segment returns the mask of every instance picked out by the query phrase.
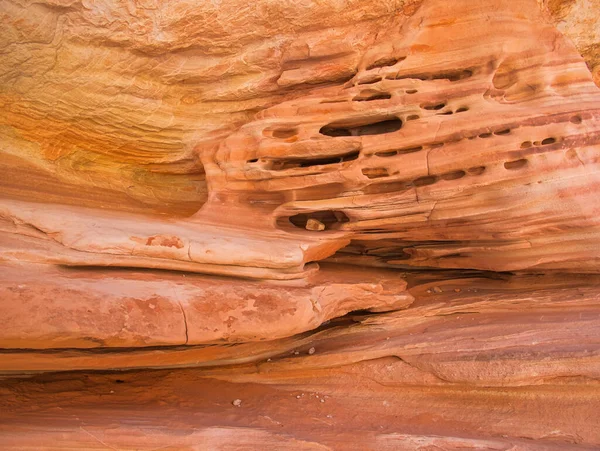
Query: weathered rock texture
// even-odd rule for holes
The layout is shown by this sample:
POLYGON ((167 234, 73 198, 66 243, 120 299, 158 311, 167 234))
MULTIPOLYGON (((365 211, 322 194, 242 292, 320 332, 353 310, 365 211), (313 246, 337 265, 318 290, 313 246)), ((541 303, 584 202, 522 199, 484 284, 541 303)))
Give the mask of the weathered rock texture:
POLYGON ((600 409, 600 71, 597 0, 455 0, 318 2, 89 2, 85 1, 1 2, 0 63, 0 299, 1 444, 3 448, 178 449, 592 449, 600 445, 597 413, 600 409))

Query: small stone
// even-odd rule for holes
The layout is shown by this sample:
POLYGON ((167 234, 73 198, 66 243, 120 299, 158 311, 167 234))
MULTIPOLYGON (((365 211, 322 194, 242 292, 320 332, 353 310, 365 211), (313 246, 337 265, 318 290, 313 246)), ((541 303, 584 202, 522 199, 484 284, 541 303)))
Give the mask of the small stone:
POLYGON ((429 289, 425 291, 429 294, 431 294, 431 290, 429 289))
POLYGON ((241 407, 242 402, 241 399, 236 399, 232 402, 233 406, 237 407, 241 407))
POLYGON ((296 398, 299 399, 302 397, 299 395, 297 395, 296 398))
POLYGON ((435 286, 432 288, 433 292, 438 293, 442 293, 442 289, 438 286, 435 286))
POLYGON ((326 401, 324 399, 320 399, 320 402, 323 403, 326 401))
POLYGON ((325 224, 315 219, 311 218, 309 218, 307 222, 305 227, 307 230, 316 231, 320 231, 325 230, 325 224))
POLYGON ((312 355, 316 352, 315 347, 311 347, 308 351, 309 356, 310 355, 312 355))
POLYGON ((294 354, 295 355, 299 355, 299 351, 295 351, 294 354))
POLYGON ((272 360, 273 359, 269 358, 268 357, 267 362, 271 362, 272 360))

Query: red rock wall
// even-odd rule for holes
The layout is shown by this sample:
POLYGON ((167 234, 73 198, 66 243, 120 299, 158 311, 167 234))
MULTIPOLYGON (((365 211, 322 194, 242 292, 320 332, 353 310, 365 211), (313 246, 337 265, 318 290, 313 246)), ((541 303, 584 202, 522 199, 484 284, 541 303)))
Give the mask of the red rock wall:
POLYGON ((599 446, 600 358, 600 96, 598 70, 597 0, 554 1, 512 0, 296 2, 6 2, 0 5, 0 171, 0 444, 2 449, 523 449, 595 449, 599 446))

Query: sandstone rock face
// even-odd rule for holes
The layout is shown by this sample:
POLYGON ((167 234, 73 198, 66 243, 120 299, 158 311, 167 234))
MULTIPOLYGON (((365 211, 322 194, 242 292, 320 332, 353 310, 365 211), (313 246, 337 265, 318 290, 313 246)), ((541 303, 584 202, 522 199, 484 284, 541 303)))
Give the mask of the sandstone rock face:
POLYGON ((494 0, 393 0, 334 2, 89 2, 45 0, 36 3, 5 0, 0 8, 0 171, 0 365, 2 400, 0 435, 3 448, 150 449, 282 449, 435 449, 594 449, 600 445, 597 413, 600 403, 600 121, 598 1, 494 0))

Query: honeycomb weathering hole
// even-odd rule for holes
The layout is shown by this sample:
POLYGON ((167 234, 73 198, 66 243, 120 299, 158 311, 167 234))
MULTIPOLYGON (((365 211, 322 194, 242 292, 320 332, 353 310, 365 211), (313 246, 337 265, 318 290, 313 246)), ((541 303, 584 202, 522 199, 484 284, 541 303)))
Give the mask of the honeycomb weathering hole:
POLYGON ((359 157, 360 153, 359 151, 353 151, 343 154, 318 158, 294 158, 273 160, 271 170, 284 170, 294 168, 304 168, 316 166, 336 164, 355 160, 359 157))
POLYGON ((328 210, 324 211, 318 211, 306 213, 302 213, 289 217, 280 218, 279 225, 284 226, 291 224, 296 227, 313 231, 318 231, 336 229, 340 224, 348 222, 349 220, 348 216, 341 211, 328 210))
POLYGON ((353 101, 365 101, 384 100, 391 99, 391 94, 383 92, 372 92, 366 91, 368 92, 361 92, 360 94, 353 98, 353 101))
POLYGON ((509 170, 513 170, 523 168, 526 164, 527 166, 527 159, 520 159, 515 161, 505 162, 504 165, 505 169, 509 170))
POLYGON ((402 126, 402 121, 399 119, 394 117, 376 121, 363 123, 357 125, 340 122, 335 122, 325 126, 320 129, 320 133, 324 135, 333 137, 350 136, 376 135, 390 133, 400 130, 402 126))

